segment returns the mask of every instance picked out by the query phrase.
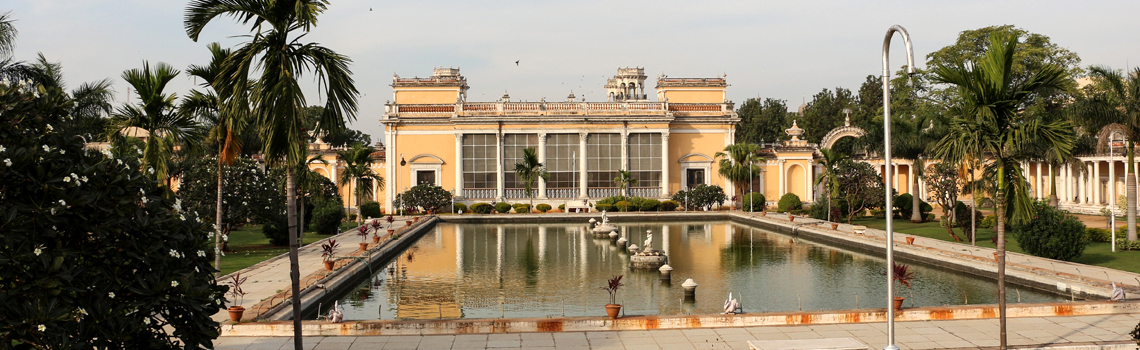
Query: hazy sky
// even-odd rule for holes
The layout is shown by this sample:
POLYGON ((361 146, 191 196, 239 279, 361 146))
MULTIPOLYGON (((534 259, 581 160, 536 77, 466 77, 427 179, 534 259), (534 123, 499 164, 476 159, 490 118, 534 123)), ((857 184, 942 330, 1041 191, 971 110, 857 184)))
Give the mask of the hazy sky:
MULTIPOLYGON (((823 1, 416 1, 334 0, 306 40, 316 41, 352 58, 357 88, 362 92, 358 120, 351 126, 381 139, 380 119, 385 101, 391 99, 392 75, 429 77, 433 66, 458 66, 470 85, 468 101, 493 101, 508 90, 513 100, 563 100, 570 91, 590 101, 604 100, 604 82, 621 66, 644 66, 652 87, 659 73, 675 77, 712 77, 727 73, 729 98, 738 104, 753 96, 785 99, 793 110, 820 89, 840 86, 856 90, 867 74, 881 74, 881 45, 886 30, 895 23, 906 27, 911 35, 918 66, 923 67, 926 54, 953 43, 960 31, 1007 23, 1051 37, 1052 41, 1081 55, 1082 65, 1099 64, 1119 68, 1140 63, 1140 25, 1134 20, 1140 1, 823 1)), ((241 43, 248 30, 228 18, 217 18, 195 43, 185 35, 182 18, 187 1, 161 0, 16 0, 0 5, 0 11, 11 11, 18 31, 16 59, 32 60, 39 51, 51 60, 61 62, 71 88, 85 81, 113 78, 120 102, 125 101, 127 89, 120 72, 141 66, 144 60, 166 62, 178 68, 208 62, 207 43, 217 41, 228 47, 241 43)), ((896 70, 905 62, 901 39, 894 39, 891 61, 896 70)), ((180 76, 167 89, 183 96, 195 83, 180 76)), ((309 88, 310 105, 319 103, 315 88, 309 88)))

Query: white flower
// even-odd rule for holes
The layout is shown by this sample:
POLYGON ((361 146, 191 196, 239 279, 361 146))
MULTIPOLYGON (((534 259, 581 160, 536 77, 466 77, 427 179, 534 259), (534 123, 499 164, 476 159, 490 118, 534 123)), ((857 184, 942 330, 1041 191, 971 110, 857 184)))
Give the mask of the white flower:
POLYGON ((80 180, 81 181, 85 183, 88 182, 88 178, 84 175, 79 178, 80 180))
POLYGON ((172 249, 171 249, 168 254, 173 257, 178 257, 178 252, 176 250, 172 249))
POLYGON ((49 131, 53 131, 54 129, 50 124, 46 124, 46 129, 49 131))
POLYGON ((122 165, 122 160, 120 159, 116 159, 118 165, 122 165))
POLYGON ((143 151, 141 149, 137 149, 137 151, 140 156, 143 155, 143 151))
POLYGON ((67 206, 65 201, 61 199, 58 201, 60 205, 65 207, 67 206))
POLYGON ((171 287, 176 287, 180 284, 176 281, 172 281, 171 283, 171 287))
POLYGON ((180 214, 180 220, 185 221, 186 219, 184 215, 180 214))
POLYGON ((195 271, 196 273, 200 272, 199 268, 197 267, 195 267, 195 271))
POLYGON ((78 308, 78 313, 82 315, 88 315, 84 308, 78 308))
POLYGON ((3 161, 6 166, 11 167, 12 165, 12 163, 9 158, 5 158, 3 161))
POLYGON ((0 145, 0 152, 5 152, 6 150, 6 148, 4 146, 0 145))
POLYGON ((150 319, 148 316, 147 318, 144 318, 143 322, 145 323, 143 324, 150 325, 150 319))
POLYGON ((108 294, 109 298, 115 298, 115 293, 113 292, 109 292, 108 294))
POLYGON ((64 182, 68 182, 68 184, 71 180, 71 178, 69 177, 64 177, 63 180, 64 182))
POLYGON ((146 197, 142 197, 141 200, 143 204, 148 203, 148 199, 146 197))
POLYGON ((41 324, 37 326, 38 331, 42 332, 46 331, 46 326, 42 324, 41 324))
POLYGON ((150 174, 154 174, 155 170, 154 172, 154 168, 148 168, 148 173, 150 174))
POLYGON ((60 154, 65 154, 65 150, 62 149, 58 152, 60 152, 60 154))
POLYGON ((101 151, 105 156, 109 158, 113 158, 113 156, 112 152, 108 149, 105 149, 101 151))
POLYGON ((54 215, 56 214, 56 210, 55 208, 51 208, 50 211, 51 214, 54 215))
POLYGON ((198 252, 197 250, 197 255, 200 257, 206 257, 206 252, 203 250, 199 250, 198 252))
POLYGON ((50 152, 50 147, 47 145, 42 145, 42 149, 46 152, 50 152))
POLYGON ((40 247, 36 247, 34 250, 34 254, 37 256, 41 255, 42 253, 42 249, 40 247))

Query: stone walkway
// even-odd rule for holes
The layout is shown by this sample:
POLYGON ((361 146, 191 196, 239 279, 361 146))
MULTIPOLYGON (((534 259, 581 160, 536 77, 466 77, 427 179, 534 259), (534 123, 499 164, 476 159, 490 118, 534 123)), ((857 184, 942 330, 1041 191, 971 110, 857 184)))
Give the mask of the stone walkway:
MULTIPOLYGON (((247 279, 242 288, 247 294, 242 302, 242 306, 249 308, 261 301, 289 288, 291 284, 289 274, 289 260, 287 255, 282 255, 239 271, 242 277, 247 279)), ((345 232, 299 248, 298 255, 299 272, 302 278, 316 272, 324 269, 321 245, 328 239, 336 239, 338 243, 338 256, 344 256, 348 253, 359 250, 358 243, 361 241, 354 228, 345 232)), ((215 321, 229 321, 229 315, 224 310, 212 316, 215 321)), ((396 229, 406 226, 403 217, 396 217, 391 229, 396 229)), ((228 284, 229 279, 228 275, 219 280, 221 284, 228 284)), ((382 229, 386 229, 387 223, 382 221, 382 229)), ((372 242, 370 237, 367 242, 372 242)), ((227 308, 232 303, 227 303, 227 308)))
MULTIPOLYGON (((656 349, 748 349, 747 341, 763 340, 838 338, 850 337, 868 345, 869 349, 882 349, 886 344, 886 323, 853 323, 847 324, 689 329, 679 330, 481 334, 414 336, 375 336, 305 337, 304 349, 625 349, 629 350, 656 349)), ((1114 314, 1110 315, 1012 318, 1008 320, 1008 340, 1011 347, 1091 346, 1080 349, 1136 349, 1128 334, 1140 321, 1140 314, 1114 314)), ((896 323, 896 344, 902 349, 974 349, 997 348, 997 319, 973 320, 912 321, 896 323)), ((215 342, 217 350, 293 349, 292 337, 222 337, 215 342)))

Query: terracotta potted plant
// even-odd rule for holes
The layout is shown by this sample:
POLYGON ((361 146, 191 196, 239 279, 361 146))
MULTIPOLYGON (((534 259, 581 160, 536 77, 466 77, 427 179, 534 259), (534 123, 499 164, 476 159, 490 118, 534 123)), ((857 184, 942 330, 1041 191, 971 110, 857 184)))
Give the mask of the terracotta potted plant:
POLYGON ((912 236, 908 236, 907 238, 906 236, 906 240, 908 244, 909 245, 913 245, 913 243, 915 239, 916 238, 912 236))
POLYGON ((795 217, 795 216, 789 213, 788 217, 789 221, 794 221, 795 217))
POLYGON ((240 322, 243 314, 245 310, 243 306, 239 305, 244 302, 244 297, 247 293, 242 290, 241 286, 246 281, 247 277, 241 277, 240 272, 235 272, 231 277, 229 294, 238 301, 235 305, 231 306, 227 309, 229 313, 232 322, 240 322))
POLYGON ((379 230, 381 226, 380 221, 377 219, 372 219, 371 222, 372 235, 373 243, 379 243, 381 237, 379 235, 379 230))
MULTIPOLYGON (((914 275, 913 271, 909 270, 909 266, 895 262, 893 266, 893 275, 892 273, 893 280, 899 282, 899 284, 908 288, 912 288, 910 283, 914 275)), ((900 310, 905 297, 895 296, 893 301, 895 310, 900 310)))
POLYGON ((338 244, 335 239, 329 239, 326 243, 321 244, 323 262, 326 270, 331 271, 335 264, 335 251, 338 246, 338 244))
POLYGON ((386 220, 388 224, 387 229, 389 236, 390 236, 395 233, 393 232, 395 231, 392 227, 392 226, 394 222, 395 221, 393 216, 389 215, 386 220))
POLYGON ((360 250, 365 251, 368 247, 368 243, 364 242, 368 235, 368 232, 367 225, 363 225, 359 227, 358 232, 358 236, 361 237, 360 250))
POLYGON ((830 226, 831 224, 831 229, 833 230, 837 230, 837 228, 839 224, 837 223, 831 223, 830 226))
POLYGON ((605 306, 607 315, 612 319, 616 319, 623 305, 616 304, 616 294, 620 287, 625 286, 620 282, 623 276, 624 275, 618 275, 608 280, 606 285, 600 288, 609 293, 610 302, 605 306))

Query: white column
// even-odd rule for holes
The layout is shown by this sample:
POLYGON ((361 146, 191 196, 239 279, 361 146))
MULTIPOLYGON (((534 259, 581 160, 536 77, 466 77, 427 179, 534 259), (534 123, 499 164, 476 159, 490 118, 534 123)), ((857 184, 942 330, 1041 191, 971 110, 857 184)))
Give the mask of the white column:
POLYGON ((497 178, 496 199, 500 199, 505 197, 505 190, 504 163, 503 165, 504 159, 503 152, 504 134, 500 133, 496 135, 497 144, 496 142, 497 178))
POLYGON ((539 226, 538 230, 539 240, 539 261, 540 263, 544 262, 547 249, 547 226, 539 226))
MULTIPOLYGON (((669 157, 669 132, 661 132, 661 140, 662 148, 661 152, 662 156, 661 173, 661 195, 664 199, 669 197, 670 168, 669 157)), ((679 174, 679 176, 684 176, 684 174, 679 174)))
POLYGON ((1037 199, 1045 198, 1045 192, 1043 189, 1044 182, 1042 176, 1043 175, 1042 170, 1043 170, 1042 166, 1042 162, 1037 162, 1036 167, 1036 183, 1037 189, 1035 192, 1037 199))
POLYGON ((1116 186, 1115 165, 1115 161, 1109 161, 1108 171, 1109 175, 1107 185, 1109 186, 1108 191, 1108 203, 1115 203, 1116 199, 1116 186))
POLYGON ((892 186, 901 195, 902 191, 899 185, 899 165, 897 164, 892 164, 892 169, 891 169, 893 176, 892 180, 893 182, 892 186))
POLYGON ((666 223, 662 228, 662 249, 665 253, 667 257, 671 257, 670 250, 670 226, 666 223))
POLYGON ((776 198, 777 199, 783 196, 787 192, 786 183, 786 175, 785 168, 786 160, 782 159, 778 159, 779 179, 779 192, 776 198))
POLYGON ((730 223, 725 225, 725 247, 728 248, 732 247, 735 230, 735 225, 730 223))
POLYGON ((1062 186, 1062 198, 1060 198, 1060 203, 1069 203, 1072 198, 1070 184, 1071 186, 1070 178, 1071 174, 1071 170, 1068 164, 1066 164, 1062 167, 1062 171, 1061 175, 1064 186, 1062 186))
MULTIPOLYGON (((385 135, 387 148, 385 152, 386 179, 390 180, 387 187, 389 189, 385 191, 385 198, 384 207, 392 214, 395 210, 392 206, 395 194, 399 189, 395 176, 398 167, 397 150, 395 138, 396 132, 394 127, 386 131, 385 135)), ((334 161, 334 177, 333 181, 339 184, 335 174, 339 161, 334 161)))
MULTIPOLYGON (((730 201, 730 205, 735 205, 735 203, 731 203, 732 197, 736 195, 735 187, 732 180, 726 177, 724 179, 725 183, 724 190, 726 192, 728 201, 730 201)), ((728 129, 730 130, 724 133, 725 143, 725 147, 734 144, 734 129, 728 129)), ((808 190, 806 191, 807 195, 803 200, 812 200, 810 186, 814 181, 808 179, 807 184, 808 190)), ((805 173, 806 171, 810 177, 810 168, 805 168, 805 173)), ((712 166, 710 166, 710 172, 712 172, 712 166)), ((712 176, 712 173, 707 176, 712 176)))
MULTIPOLYGON (((546 162, 546 155, 547 133, 543 132, 538 133, 538 140, 539 144, 537 152, 538 157, 540 162, 545 165, 548 170, 549 166, 546 162)), ((546 180, 539 178, 538 183, 538 199, 547 199, 546 186, 547 188, 546 180)))
POLYGON ((504 228, 501 226, 496 226, 496 245, 497 263, 496 267, 497 275, 501 279, 503 275, 504 245, 505 245, 504 228))
POLYGON ((455 145, 455 183, 454 187, 456 192, 455 195, 460 198, 463 198, 463 156, 462 152, 463 140, 463 133, 458 133, 454 135, 456 140, 455 145))
MULTIPOLYGON (((908 178, 906 186, 908 187, 908 191, 912 191, 915 189, 909 187, 917 181, 914 177, 916 172, 914 168, 916 163, 912 161, 908 166, 908 178)), ((917 196, 922 200, 921 191, 917 192, 912 194, 912 196, 917 196)))
POLYGON ((1094 162, 1089 161, 1086 166, 1086 171, 1084 174, 1084 192, 1083 190, 1084 202, 1086 204, 1093 204, 1093 189, 1092 182, 1093 170, 1093 166, 1094 162))
POLYGON ((1094 195, 1093 204, 1099 205, 1103 203, 1101 197, 1102 192, 1100 182, 1099 160, 1098 161, 1093 162, 1093 170, 1094 176, 1091 182, 1094 186, 1094 195))
MULTIPOLYGON (((621 163, 620 165, 621 169, 626 171, 630 170, 628 157, 629 150, 628 149, 628 135, 629 135, 627 130, 623 130, 620 135, 621 141, 621 163)), ((628 188, 626 188, 625 193, 622 193, 623 196, 629 196, 628 188)))
POLYGON ((580 147, 579 154, 581 155, 579 158, 579 191, 580 193, 579 198, 583 199, 588 198, 587 183, 587 167, 585 159, 586 159, 587 145, 588 132, 583 131, 579 133, 580 137, 580 147))

